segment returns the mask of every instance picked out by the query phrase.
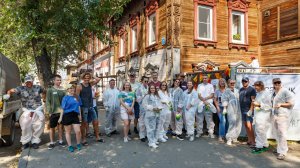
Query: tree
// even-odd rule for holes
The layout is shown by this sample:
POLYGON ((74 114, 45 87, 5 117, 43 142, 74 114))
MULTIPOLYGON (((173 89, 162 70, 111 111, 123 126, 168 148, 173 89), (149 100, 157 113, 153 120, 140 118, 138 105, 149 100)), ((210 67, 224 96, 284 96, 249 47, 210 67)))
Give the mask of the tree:
POLYGON ((56 71, 59 63, 71 56, 77 56, 79 51, 85 50, 91 36, 92 35, 103 41, 109 41, 106 33, 108 29, 106 25, 109 20, 120 15, 123 11, 123 7, 130 0, 42 0, 4 0, 0 2, 0 41, 5 41, 0 46, 0 51, 9 56, 17 59, 21 59, 19 63, 23 61, 34 62, 37 68, 37 73, 41 84, 46 88, 52 76, 56 71))

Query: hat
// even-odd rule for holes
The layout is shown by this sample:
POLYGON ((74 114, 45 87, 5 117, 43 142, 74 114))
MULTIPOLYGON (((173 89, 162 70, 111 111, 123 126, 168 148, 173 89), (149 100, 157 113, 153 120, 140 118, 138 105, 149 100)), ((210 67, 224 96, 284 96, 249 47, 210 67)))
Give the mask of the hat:
POLYGON ((30 76, 26 76, 24 80, 26 84, 28 82, 33 82, 33 78, 30 76))
POLYGON ((66 84, 65 87, 67 89, 69 89, 73 87, 75 85, 70 84, 66 84))
POLYGON ((243 76, 242 81, 245 81, 249 82, 249 78, 248 77, 244 77, 243 76))
POLYGON ((281 82, 281 79, 279 78, 274 78, 273 81, 273 83, 277 82, 281 82))

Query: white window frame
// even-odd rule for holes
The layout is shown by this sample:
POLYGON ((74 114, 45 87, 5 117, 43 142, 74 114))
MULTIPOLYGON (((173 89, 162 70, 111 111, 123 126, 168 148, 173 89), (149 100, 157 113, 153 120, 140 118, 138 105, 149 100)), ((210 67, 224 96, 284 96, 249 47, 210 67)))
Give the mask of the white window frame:
POLYGON ((232 11, 231 18, 231 38, 233 43, 244 44, 245 44, 245 25, 246 27, 245 22, 245 14, 244 12, 232 11), (235 40, 233 37, 234 33, 233 30, 234 32, 233 27, 234 22, 233 19, 233 15, 236 15, 240 17, 241 19, 241 24, 240 22, 241 26, 240 24, 241 28, 241 39, 239 40, 235 40))
POLYGON ((148 30, 148 44, 149 46, 155 44, 157 39, 156 38, 157 33, 156 30, 157 26, 156 17, 156 13, 154 13, 148 16, 148 18, 149 23, 148 28, 149 32, 148 30), (153 25, 153 19, 155 22, 155 27, 156 25, 154 32, 154 37, 152 37, 151 33, 152 35, 153 25))
POLYGON ((205 40, 212 41, 213 39, 213 25, 214 27, 213 22, 213 7, 208 6, 204 5, 198 5, 198 9, 197 13, 198 17, 197 16, 197 21, 198 25, 197 23, 198 39, 201 40, 205 40), (200 17, 199 14, 200 8, 205 9, 209 9, 210 11, 210 33, 209 31, 210 35, 210 38, 206 38, 200 37, 200 20, 199 22, 200 17))
POLYGON ((119 53, 119 57, 121 57, 125 56, 124 49, 124 41, 125 43, 123 36, 121 36, 120 39, 120 44, 119 53))
POLYGON ((137 35, 136 37, 137 33, 137 25, 136 25, 132 27, 131 30, 131 41, 132 39, 131 44, 131 51, 133 52, 137 51, 137 35))

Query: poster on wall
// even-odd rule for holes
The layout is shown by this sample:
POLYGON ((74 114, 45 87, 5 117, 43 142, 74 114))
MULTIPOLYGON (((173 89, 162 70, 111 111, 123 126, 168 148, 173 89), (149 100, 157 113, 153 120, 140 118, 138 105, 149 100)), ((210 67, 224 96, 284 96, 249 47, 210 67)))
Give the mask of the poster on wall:
MULTIPOLYGON (((286 88, 292 92, 294 96, 294 101, 295 103, 290 115, 290 123, 288 131, 288 140, 295 140, 299 141, 300 139, 300 86, 300 74, 255 74, 237 73, 236 78, 237 82, 237 87, 241 89, 242 85, 241 81, 244 76, 248 77, 250 80, 250 85, 252 85, 257 81, 263 81, 265 88, 271 92, 273 90, 273 86, 272 79, 275 78, 280 78, 282 82, 282 87, 286 88)), ((273 126, 272 126, 270 130, 268 132, 268 138, 271 139, 275 139, 275 132, 273 126)))

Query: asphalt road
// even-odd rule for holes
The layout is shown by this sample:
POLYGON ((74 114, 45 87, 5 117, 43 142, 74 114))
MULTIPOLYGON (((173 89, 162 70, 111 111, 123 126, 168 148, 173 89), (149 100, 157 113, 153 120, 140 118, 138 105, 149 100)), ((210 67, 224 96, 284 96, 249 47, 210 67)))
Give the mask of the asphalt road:
MULTIPOLYGON (((34 168, 58 168, 62 167, 73 168, 107 168, 112 167, 117 168, 121 168, 125 167, 130 168, 148 167, 155 168, 176 168, 189 167, 193 168, 212 167, 233 168, 248 167, 246 168, 258 167, 262 168, 267 167, 300 167, 300 144, 294 144, 290 145, 290 151, 285 161, 278 161, 271 151, 260 154, 251 154, 251 150, 245 145, 240 144, 230 147, 218 142, 217 139, 211 139, 207 137, 196 138, 194 142, 189 142, 188 140, 180 141, 170 137, 168 142, 159 145, 159 149, 150 149, 147 144, 140 141, 137 135, 133 134, 133 140, 127 143, 123 142, 122 134, 113 136, 109 138, 105 137, 106 143, 99 143, 94 141, 94 139, 88 139, 90 145, 84 148, 80 151, 76 151, 73 153, 68 152, 66 148, 56 147, 52 150, 47 150, 47 144, 49 141, 48 134, 42 135, 42 144, 38 150, 31 149, 23 151, 21 158, 21 167, 34 168)), ((104 112, 101 111, 100 116, 103 122, 104 112)), ((121 132, 122 128, 120 124, 119 131, 121 132)), ((104 128, 101 126, 102 133, 104 128)))

